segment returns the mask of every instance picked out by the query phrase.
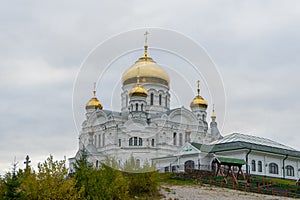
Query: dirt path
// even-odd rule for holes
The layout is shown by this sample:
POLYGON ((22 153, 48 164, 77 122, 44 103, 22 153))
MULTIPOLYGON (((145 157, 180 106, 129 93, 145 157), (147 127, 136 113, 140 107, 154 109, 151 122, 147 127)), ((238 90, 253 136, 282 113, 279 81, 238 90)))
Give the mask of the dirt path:
POLYGON ((248 193, 240 191, 232 190, 224 188, 201 186, 203 187, 201 187, 193 185, 186 186, 188 185, 162 185, 161 194, 163 194, 165 197, 161 199, 168 200, 173 199, 180 200, 195 200, 199 199, 210 200, 246 200, 244 199, 251 200, 265 199, 272 200, 292 200, 292 198, 279 197, 275 196, 268 195, 264 195, 253 193, 248 193))

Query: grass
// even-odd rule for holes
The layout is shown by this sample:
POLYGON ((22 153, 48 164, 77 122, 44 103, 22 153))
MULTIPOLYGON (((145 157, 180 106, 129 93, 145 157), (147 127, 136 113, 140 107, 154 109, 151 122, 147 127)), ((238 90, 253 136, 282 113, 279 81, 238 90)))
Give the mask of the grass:
POLYGON ((280 185, 287 185, 285 186, 292 185, 290 186, 294 185, 295 187, 296 183, 295 180, 282 179, 278 178, 265 178, 257 176, 253 176, 253 182, 257 182, 262 183, 264 179, 264 182, 273 183, 271 184, 280 185))
POLYGON ((175 173, 174 173, 168 172, 170 173, 160 173, 158 178, 158 182, 161 183, 163 183, 173 185, 192 185, 196 184, 196 181, 194 180, 189 180, 178 178, 175 177, 175 173))

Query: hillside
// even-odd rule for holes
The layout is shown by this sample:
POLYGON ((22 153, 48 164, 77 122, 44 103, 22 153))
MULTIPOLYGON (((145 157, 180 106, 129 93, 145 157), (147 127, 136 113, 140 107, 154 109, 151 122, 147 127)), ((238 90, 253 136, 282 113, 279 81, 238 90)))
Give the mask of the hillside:
POLYGON ((268 195, 264 195, 253 193, 249 193, 233 190, 228 189, 226 188, 210 187, 204 186, 200 187, 199 185, 173 185, 165 184, 161 186, 161 194, 166 197, 162 198, 162 199, 167 200, 173 199, 184 200, 204 199, 207 200, 232 200, 230 199, 239 200, 243 200, 245 199, 250 200, 265 199, 274 200, 274 199, 278 200, 285 199, 283 200, 288 200, 288 199, 292 200, 292 198, 281 197, 268 195))

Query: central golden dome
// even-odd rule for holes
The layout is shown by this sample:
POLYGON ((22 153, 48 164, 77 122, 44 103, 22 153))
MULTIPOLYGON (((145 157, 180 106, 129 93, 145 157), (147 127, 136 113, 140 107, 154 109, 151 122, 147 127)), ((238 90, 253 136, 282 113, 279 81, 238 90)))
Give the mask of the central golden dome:
POLYGON ((168 86, 170 81, 168 74, 150 57, 147 56, 147 46, 145 46, 145 52, 143 57, 139 58, 140 59, 134 63, 130 68, 125 71, 122 77, 122 81, 123 85, 127 85, 129 84, 136 83, 137 81, 137 76, 139 75, 141 84, 142 83, 149 83, 147 82, 154 83, 159 83, 168 86))

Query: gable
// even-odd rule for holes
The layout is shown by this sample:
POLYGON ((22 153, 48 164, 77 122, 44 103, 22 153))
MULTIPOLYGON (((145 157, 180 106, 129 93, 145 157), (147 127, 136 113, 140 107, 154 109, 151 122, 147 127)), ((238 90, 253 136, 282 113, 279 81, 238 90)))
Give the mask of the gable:
POLYGON ((177 155, 181 155, 196 154, 200 153, 202 152, 189 143, 186 143, 183 147, 178 153, 177 155))

